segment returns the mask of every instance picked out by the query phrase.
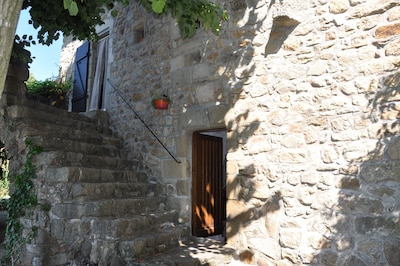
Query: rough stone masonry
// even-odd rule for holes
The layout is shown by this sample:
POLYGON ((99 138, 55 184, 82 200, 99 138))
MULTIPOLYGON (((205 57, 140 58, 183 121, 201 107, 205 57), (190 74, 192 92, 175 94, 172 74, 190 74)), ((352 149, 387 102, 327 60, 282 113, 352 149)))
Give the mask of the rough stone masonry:
POLYGON ((190 225, 191 205, 191 136, 194 131, 225 127, 227 135, 227 242, 241 252, 250 252, 252 264, 264 265, 400 265, 400 113, 400 2, 396 0, 288 0, 275 1, 231 0, 219 1, 229 14, 229 21, 224 22, 220 37, 201 32, 191 39, 181 39, 173 19, 148 14, 135 3, 120 9, 110 33, 111 43, 110 78, 123 92, 143 119, 151 125, 183 163, 178 165, 164 152, 112 90, 108 90, 109 105, 107 109, 114 130, 122 137, 131 157, 140 160, 142 169, 156 181, 163 184, 169 197, 168 205, 180 210, 180 222, 190 225), (150 104, 152 95, 157 91, 167 93, 173 101, 168 111, 154 110, 150 104), (144 30, 144 41, 134 42, 137 30, 144 30))

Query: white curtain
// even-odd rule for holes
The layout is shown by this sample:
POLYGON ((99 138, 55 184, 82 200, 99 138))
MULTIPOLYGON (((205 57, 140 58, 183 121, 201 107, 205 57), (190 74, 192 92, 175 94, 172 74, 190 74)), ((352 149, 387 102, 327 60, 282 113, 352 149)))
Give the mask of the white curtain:
POLYGON ((105 92, 104 92, 106 81, 106 70, 108 54, 108 38, 104 38, 98 42, 97 53, 97 57, 95 73, 92 90, 90 96, 89 111, 98 110, 100 106, 104 109, 104 98, 105 92))

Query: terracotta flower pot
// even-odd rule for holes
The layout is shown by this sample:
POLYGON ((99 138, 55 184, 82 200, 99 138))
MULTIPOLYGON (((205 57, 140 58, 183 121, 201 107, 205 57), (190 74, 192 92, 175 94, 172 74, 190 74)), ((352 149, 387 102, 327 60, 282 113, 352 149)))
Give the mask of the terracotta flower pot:
POLYGON ((169 101, 165 99, 155 99, 153 102, 155 108, 158 109, 168 109, 168 107, 169 101))

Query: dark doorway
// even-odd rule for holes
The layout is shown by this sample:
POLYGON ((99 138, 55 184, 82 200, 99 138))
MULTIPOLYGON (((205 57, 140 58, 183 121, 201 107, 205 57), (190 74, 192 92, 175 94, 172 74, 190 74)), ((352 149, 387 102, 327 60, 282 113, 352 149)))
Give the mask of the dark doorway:
POLYGON ((213 131, 198 131, 193 134, 192 145, 192 157, 193 161, 192 174, 192 234, 195 236, 207 237, 208 236, 224 234, 224 228, 226 217, 226 191, 225 187, 226 181, 225 172, 225 149, 226 135, 225 131, 219 130, 213 131))

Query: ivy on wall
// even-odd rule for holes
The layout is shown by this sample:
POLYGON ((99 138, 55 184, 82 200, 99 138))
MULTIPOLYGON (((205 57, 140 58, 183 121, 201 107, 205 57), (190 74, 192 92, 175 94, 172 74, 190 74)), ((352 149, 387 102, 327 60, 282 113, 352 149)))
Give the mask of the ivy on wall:
POLYGON ((36 178, 36 169, 33 163, 33 156, 42 152, 42 148, 33 144, 32 139, 26 138, 25 143, 28 152, 24 164, 20 173, 10 174, 9 176, 13 183, 13 191, 7 204, 6 236, 4 244, 5 249, 1 261, 1 265, 13 265, 20 260, 21 248, 24 243, 28 243, 36 234, 37 229, 33 227, 30 233, 24 236, 23 233, 24 227, 20 220, 21 217, 24 216, 26 211, 33 208, 37 205, 37 196, 34 190, 34 186, 33 179, 36 178))

